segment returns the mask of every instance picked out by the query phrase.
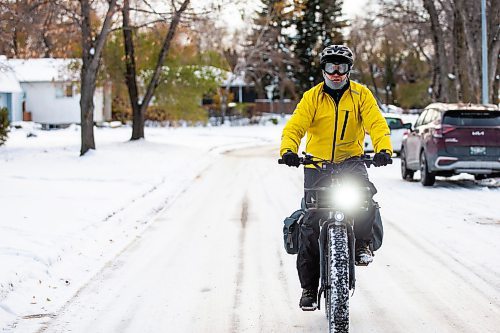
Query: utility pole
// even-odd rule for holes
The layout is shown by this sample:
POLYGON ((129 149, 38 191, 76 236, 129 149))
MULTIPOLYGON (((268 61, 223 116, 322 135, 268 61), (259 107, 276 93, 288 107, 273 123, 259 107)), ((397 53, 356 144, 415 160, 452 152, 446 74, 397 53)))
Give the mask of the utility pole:
POLYGON ((487 37, 486 14, 486 0, 481 0, 481 7, 482 25, 481 23, 482 29, 482 103, 486 105, 489 101, 488 94, 488 62, 487 37))

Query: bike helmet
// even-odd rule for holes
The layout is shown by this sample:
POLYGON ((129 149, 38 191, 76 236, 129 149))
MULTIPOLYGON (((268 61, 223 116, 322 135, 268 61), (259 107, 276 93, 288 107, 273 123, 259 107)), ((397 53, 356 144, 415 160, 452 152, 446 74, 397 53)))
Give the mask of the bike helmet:
POLYGON ((320 64, 322 65, 328 62, 346 62, 352 65, 354 58, 353 53, 347 46, 343 45, 330 45, 323 49, 323 50, 320 54, 320 64))

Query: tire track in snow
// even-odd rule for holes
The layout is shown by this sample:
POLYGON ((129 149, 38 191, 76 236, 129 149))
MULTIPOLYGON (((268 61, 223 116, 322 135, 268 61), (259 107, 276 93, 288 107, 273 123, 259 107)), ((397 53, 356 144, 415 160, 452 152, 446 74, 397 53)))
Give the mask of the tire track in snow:
MULTIPOLYGON (((120 262, 117 264, 118 258, 142 241, 142 235, 146 233, 154 224, 157 219, 183 195, 188 192, 195 182, 199 180, 213 167, 212 162, 196 174, 191 180, 187 182, 175 193, 172 196, 168 196, 161 205, 155 211, 155 215, 148 217, 149 224, 137 234, 108 260, 101 265, 99 265, 99 269, 91 276, 83 281, 79 287, 67 301, 58 309, 56 313, 50 316, 51 320, 43 323, 35 333, 43 333, 52 328, 52 324, 70 308, 74 303, 78 302, 80 297, 89 287, 93 282, 104 280, 104 275, 110 270, 115 271, 124 263, 120 262)), ((145 193, 142 197, 146 196, 153 191, 145 193)), ((135 202, 139 198, 135 198, 132 202, 135 202)), ((17 324, 18 318, 15 323, 17 324)))
MULTIPOLYGON (((474 284, 470 284, 470 278, 471 276, 479 280, 488 286, 492 290, 496 290, 495 281, 491 281, 471 267, 447 251, 438 247, 422 238, 420 241, 411 236, 399 226, 391 220, 384 217, 384 221, 389 224, 391 228, 418 248, 430 258, 439 263, 442 267, 446 267, 458 277, 462 280, 471 285, 469 286, 488 299, 491 295, 486 291, 478 287, 474 284), (454 263, 462 267, 464 271, 460 271, 450 266, 450 263, 454 263), (447 257, 452 260, 446 260, 443 256, 447 257), (469 274, 464 274, 464 272, 468 272, 469 274), (430 251, 432 247, 434 251, 430 251)), ((495 277, 498 275, 493 272, 486 271, 486 273, 491 273, 495 277)))
POLYGON ((244 275, 245 266, 244 257, 245 252, 246 228, 248 220, 248 199, 245 193, 242 204, 241 217, 240 219, 241 227, 239 235, 238 267, 236 278, 236 282, 234 298, 233 303, 233 312, 231 322, 231 332, 239 332, 240 319, 239 314, 239 308, 241 304, 241 300, 242 286, 244 275))

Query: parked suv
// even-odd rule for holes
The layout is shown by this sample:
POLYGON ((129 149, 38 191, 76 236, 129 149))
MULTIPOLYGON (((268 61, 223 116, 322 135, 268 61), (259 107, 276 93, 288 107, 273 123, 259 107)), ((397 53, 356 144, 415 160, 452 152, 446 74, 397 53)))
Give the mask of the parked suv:
POLYGON ((464 104, 455 104, 433 103, 426 107, 417 120, 412 130, 403 141, 401 152, 401 173, 403 179, 411 180, 415 170, 421 170, 421 183, 425 186, 432 186, 435 181, 435 176, 448 176, 465 172, 475 175, 476 179, 500 176, 500 111, 496 105, 464 104))

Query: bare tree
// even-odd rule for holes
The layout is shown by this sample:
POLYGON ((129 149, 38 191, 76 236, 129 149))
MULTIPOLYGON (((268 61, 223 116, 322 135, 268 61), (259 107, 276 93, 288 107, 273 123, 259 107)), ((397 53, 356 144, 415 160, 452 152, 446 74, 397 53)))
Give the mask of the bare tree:
POLYGON ((378 64, 379 58, 377 54, 379 47, 379 28, 374 24, 374 19, 370 18, 362 19, 358 18, 352 22, 352 28, 350 36, 350 44, 354 52, 357 56, 356 66, 354 70, 358 74, 359 78, 362 82, 370 82, 374 93, 377 99, 380 100, 381 98, 379 91, 379 87, 376 78, 380 73, 378 64))
POLYGON ((257 95, 261 98, 265 97, 264 90, 266 85, 276 85, 278 88, 278 94, 280 99, 284 99, 286 94, 294 99, 296 98, 295 86, 289 74, 298 66, 298 61, 294 58, 291 50, 287 45, 286 35, 282 31, 290 24, 293 12, 289 2, 280 0, 270 0, 263 2, 264 6, 258 16, 254 21, 254 28, 248 39, 247 45, 243 48, 237 68, 233 71, 236 75, 243 71, 249 80, 255 84, 257 95))
POLYGON ((93 28, 91 4, 89 0, 80 0, 81 20, 80 19, 81 33, 82 58, 81 79, 81 97, 80 101, 81 115, 81 147, 80 154, 83 155, 90 149, 95 149, 93 113, 94 109, 93 97, 95 92, 97 75, 99 69, 101 56, 106 39, 111 29, 113 17, 118 8, 115 0, 109 0, 105 17, 99 32, 93 33, 93 28))
POLYGON ((144 138, 144 125, 145 113, 157 87, 160 81, 161 72, 177 28, 181 20, 182 15, 186 10, 191 0, 183 0, 179 8, 177 9, 174 1, 172 1, 172 8, 173 12, 169 26, 168 31, 163 40, 162 46, 152 76, 146 89, 144 97, 139 102, 139 97, 137 81, 137 73, 135 59, 134 43, 132 34, 133 28, 130 21, 130 7, 129 0, 124 0, 124 5, 122 10, 123 18, 123 28, 126 63, 126 83, 128 88, 130 100, 133 112, 133 130, 131 140, 135 140, 144 138))
POLYGON ((73 20, 67 14, 66 7, 70 7, 73 3, 66 3, 64 7, 60 5, 58 1, 35 0, 15 1, 0 0, 0 53, 9 57, 21 58, 38 57, 72 57, 76 50, 76 46, 79 42, 79 31, 77 22, 73 20))
POLYGON ((423 0, 424 7, 428 12, 430 19, 432 38, 437 59, 434 63, 434 69, 437 74, 438 80, 438 88, 436 92, 436 97, 443 102, 449 102, 448 91, 448 57, 445 45, 444 33, 441 27, 437 10, 435 5, 434 0, 423 0))

